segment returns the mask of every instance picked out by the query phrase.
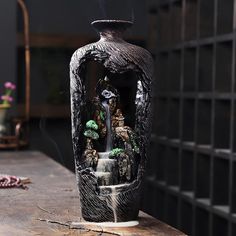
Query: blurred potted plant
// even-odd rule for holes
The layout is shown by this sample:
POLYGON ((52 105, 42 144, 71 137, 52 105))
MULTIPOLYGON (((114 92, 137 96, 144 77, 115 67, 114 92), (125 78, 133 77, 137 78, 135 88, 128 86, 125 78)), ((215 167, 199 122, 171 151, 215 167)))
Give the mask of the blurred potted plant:
POLYGON ((0 111, 0 137, 4 135, 6 132, 5 117, 6 119, 7 109, 9 109, 11 106, 11 104, 13 100, 12 93, 14 89, 15 91, 16 85, 11 82, 5 82, 4 87, 5 87, 5 91, 3 95, 1 96, 0 111))

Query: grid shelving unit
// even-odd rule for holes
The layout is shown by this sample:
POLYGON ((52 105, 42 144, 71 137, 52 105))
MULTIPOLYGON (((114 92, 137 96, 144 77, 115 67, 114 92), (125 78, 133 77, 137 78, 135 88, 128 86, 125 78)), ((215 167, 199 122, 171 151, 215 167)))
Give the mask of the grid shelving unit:
POLYGON ((152 0, 149 5, 150 13, 157 23, 157 47, 152 50, 156 64, 154 103, 154 121, 150 157, 144 189, 143 209, 149 213, 190 235, 197 236, 236 236, 236 84, 235 74, 236 64, 236 0, 152 0))

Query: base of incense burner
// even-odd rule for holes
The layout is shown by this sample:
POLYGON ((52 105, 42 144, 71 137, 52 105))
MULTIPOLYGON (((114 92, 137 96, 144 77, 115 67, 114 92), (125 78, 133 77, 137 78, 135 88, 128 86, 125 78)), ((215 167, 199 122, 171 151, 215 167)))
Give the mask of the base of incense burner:
POLYGON ((133 227, 138 225, 140 223, 137 221, 128 221, 126 222, 72 222, 71 225, 74 226, 80 227, 87 226, 95 226, 115 228, 128 227, 133 227))
POLYGON ((81 212, 83 219, 90 222, 127 222, 137 220, 140 206, 141 184, 145 168, 151 125, 151 83, 153 71, 153 63, 151 54, 140 47, 125 42, 122 37, 123 31, 132 23, 121 21, 103 21, 95 21, 93 25, 99 32, 100 36, 100 40, 82 47, 74 53, 70 63, 70 71, 71 81, 70 85, 72 126, 72 135, 76 172, 77 182, 80 194, 81 212), (95 87, 95 92, 96 96, 89 101, 86 91, 87 64, 92 61, 98 63, 103 67, 104 77, 96 76, 97 84, 95 87), (118 85, 124 78, 132 87, 132 95, 128 101, 123 100, 124 96, 119 93, 119 89, 113 86, 113 82, 118 85), (131 103, 130 109, 132 120, 132 126, 127 126, 121 108, 131 103), (106 150, 107 152, 97 152, 100 150, 106 150))
POLYGON ((77 171, 78 177, 78 182, 80 193, 81 206, 81 210, 82 216, 85 221, 92 222, 121 222, 136 221, 138 217, 140 196, 141 182, 140 180, 136 180, 131 183, 117 185, 99 186, 97 184, 97 177, 93 174, 96 172, 91 172, 91 169, 85 169, 77 171))

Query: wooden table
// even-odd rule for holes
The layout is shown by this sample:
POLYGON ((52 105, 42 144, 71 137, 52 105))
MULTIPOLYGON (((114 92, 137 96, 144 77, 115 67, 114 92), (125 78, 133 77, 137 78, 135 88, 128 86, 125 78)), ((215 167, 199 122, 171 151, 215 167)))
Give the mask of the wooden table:
POLYGON ((0 189, 0 236, 26 236, 30 235, 51 236, 70 235, 68 236, 85 235, 134 235, 139 236, 143 235, 176 236, 183 236, 184 234, 162 222, 159 221, 140 211, 139 225, 135 227, 125 228, 103 228, 96 226, 86 226, 80 229, 71 229, 67 226, 68 222, 75 221, 77 222, 82 220, 80 216, 80 207, 77 188, 75 182, 75 175, 68 170, 45 155, 39 152, 0 152, 0 173, 21 176, 26 176, 30 178, 32 182, 29 186, 29 190, 17 189, 0 189), (59 222, 60 222, 66 225, 60 225, 59 222), (49 220, 50 222, 44 221, 49 220))

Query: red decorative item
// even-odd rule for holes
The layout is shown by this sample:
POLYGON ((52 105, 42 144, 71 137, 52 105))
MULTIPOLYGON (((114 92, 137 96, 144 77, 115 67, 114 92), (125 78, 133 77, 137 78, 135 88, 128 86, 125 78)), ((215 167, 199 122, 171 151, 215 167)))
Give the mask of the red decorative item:
POLYGON ((0 188, 8 188, 19 187, 25 189, 27 189, 27 187, 23 185, 23 184, 20 178, 19 178, 15 176, 10 176, 6 175, 4 176, 0 176, 0 188))

